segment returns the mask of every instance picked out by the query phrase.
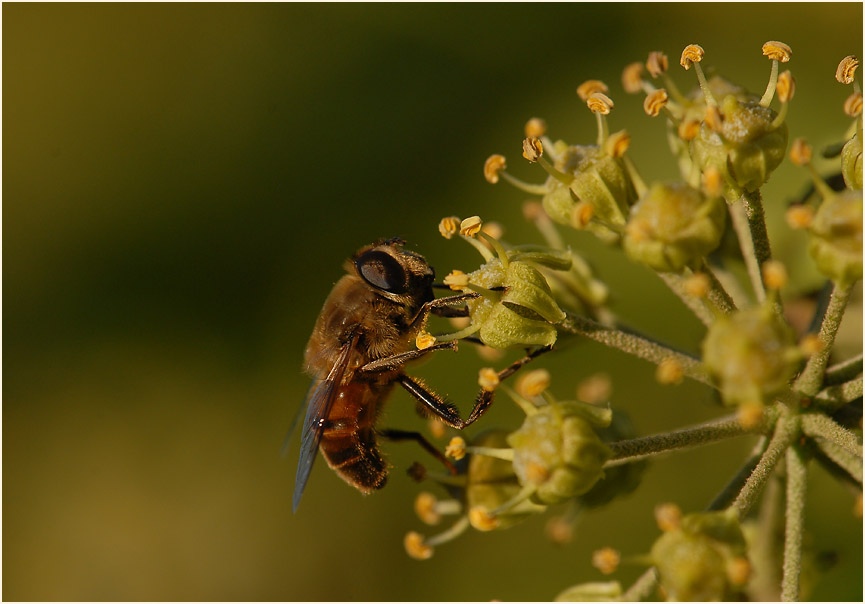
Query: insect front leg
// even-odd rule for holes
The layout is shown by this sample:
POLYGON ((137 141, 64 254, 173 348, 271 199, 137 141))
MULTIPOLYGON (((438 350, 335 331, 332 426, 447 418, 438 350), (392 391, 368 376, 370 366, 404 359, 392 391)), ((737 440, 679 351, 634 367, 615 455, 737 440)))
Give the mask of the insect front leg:
POLYGON ((473 299, 478 298, 480 295, 474 292, 470 292, 442 298, 437 298, 424 303, 409 324, 412 329, 419 328, 424 325, 431 312, 442 316, 466 316, 462 309, 457 309, 449 308, 457 304, 473 299))
POLYGON ((419 358, 429 353, 441 350, 457 350, 457 344, 455 341, 436 344, 424 349, 414 350, 377 359, 362 366, 358 369, 359 372, 370 373, 389 371, 401 368, 405 363, 419 358))
POLYGON ((458 470, 454 464, 419 432, 393 429, 382 429, 376 431, 383 437, 395 441, 404 441, 411 440, 416 442, 425 450, 438 460, 446 467, 451 475, 458 475, 458 470))

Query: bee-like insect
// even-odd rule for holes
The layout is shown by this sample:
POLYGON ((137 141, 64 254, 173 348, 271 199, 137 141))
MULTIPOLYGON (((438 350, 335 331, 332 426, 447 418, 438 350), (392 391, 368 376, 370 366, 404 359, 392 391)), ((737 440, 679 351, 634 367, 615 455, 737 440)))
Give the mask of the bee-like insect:
MULTIPOLYGON (((429 412, 451 427, 461 429, 477 420, 492 402, 494 393, 482 389, 467 420, 462 420, 456 409, 418 380, 402 372, 406 363, 438 350, 455 350, 455 342, 438 343, 422 350, 414 347, 415 339, 424 327, 431 312, 444 316, 466 316, 466 308, 452 308, 478 296, 470 293, 435 299, 433 292, 434 270, 422 256, 403 249, 404 241, 392 238, 361 248, 345 265, 346 274, 337 282, 324 304, 306 348, 305 371, 314 377, 307 398, 307 409, 302 429, 302 439, 293 499, 293 510, 297 508, 318 450, 342 479, 362 492, 369 493, 384 486, 389 471, 377 445, 377 435, 404 440, 415 440, 443 462, 444 457, 418 433, 393 430, 377 430, 375 424, 383 403, 395 384, 402 386, 429 412)), ((541 351, 537 351, 498 373, 503 380, 541 351)))

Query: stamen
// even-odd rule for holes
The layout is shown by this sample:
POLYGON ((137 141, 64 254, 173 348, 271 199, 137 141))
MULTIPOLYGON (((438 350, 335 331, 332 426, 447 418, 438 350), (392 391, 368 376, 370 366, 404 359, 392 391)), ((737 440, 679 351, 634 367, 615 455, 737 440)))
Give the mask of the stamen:
POLYGON ((601 93, 605 95, 609 92, 607 85, 603 82, 599 80, 587 80, 578 87, 576 91, 581 100, 587 102, 590 96, 596 93, 601 93))
POLYGON ((835 78, 839 83, 846 84, 851 84, 854 80, 855 72, 859 65, 859 60, 855 56, 851 55, 841 60, 836 70, 835 78))
POLYGON ((670 503, 664 503, 655 507, 654 513, 656 522, 658 526, 662 531, 667 532, 677 529, 681 525, 682 514, 681 510, 676 504, 670 503))

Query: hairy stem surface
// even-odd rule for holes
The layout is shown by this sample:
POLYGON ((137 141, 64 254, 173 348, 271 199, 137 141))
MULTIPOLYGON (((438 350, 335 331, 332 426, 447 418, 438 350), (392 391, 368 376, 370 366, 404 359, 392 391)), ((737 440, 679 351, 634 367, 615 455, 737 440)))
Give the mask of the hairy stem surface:
POLYGON ((807 482, 805 461, 796 447, 790 447, 787 451, 787 492, 784 555, 781 596, 783 601, 797 601, 799 597, 799 580, 801 572, 802 540, 804 524, 804 512, 807 482))
POLYGON ((832 293, 829 304, 823 319, 818 336, 823 345, 821 350, 810 357, 805 368, 795 383, 795 389, 807 396, 814 396, 820 389, 836 335, 845 311, 853 286, 836 284, 832 293))

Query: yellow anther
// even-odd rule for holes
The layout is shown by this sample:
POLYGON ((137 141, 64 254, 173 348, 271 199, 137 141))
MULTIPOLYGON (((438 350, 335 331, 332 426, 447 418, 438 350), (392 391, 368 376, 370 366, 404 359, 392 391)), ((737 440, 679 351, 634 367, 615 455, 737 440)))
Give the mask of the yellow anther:
POLYGON ((420 492, 416 498, 414 504, 414 511, 421 521, 429 525, 433 525, 438 524, 441 520, 441 514, 436 510, 437 504, 437 499, 432 493, 426 492, 420 492))
POLYGON ((622 84, 626 93, 631 94, 636 94, 642 91, 642 76, 644 69, 642 62, 633 62, 626 66, 622 73, 622 84))
POLYGON ((543 119, 535 117, 531 117, 526 123, 524 128, 525 136, 528 137, 541 137, 546 133, 547 125, 543 119))
POLYGON ((500 223, 496 222, 488 222, 483 225, 481 230, 482 232, 492 238, 496 239, 500 239, 504 233, 504 229, 500 223))
POLYGON ((476 530, 483 531, 490 531, 496 529, 500 523, 499 519, 492 515, 485 509, 479 506, 476 506, 469 510, 469 522, 476 530))
POLYGON ((862 114, 863 96, 861 92, 854 92, 845 100, 844 109, 845 114, 851 117, 857 117, 862 114))
POLYGON ((738 422, 743 429, 748 430, 752 430, 758 428, 764 422, 764 407, 761 402, 744 402, 738 407, 736 415, 738 422))
POLYGON ((724 179, 720 169, 713 165, 710 165, 702 172, 701 179, 703 189, 707 196, 712 197, 720 197, 723 193, 724 179))
POLYGON ((549 387, 551 380, 551 376, 548 370, 544 369, 537 369, 524 373, 518 380, 516 386, 516 391, 525 398, 532 398, 538 396, 549 387))
POLYGON ((789 61, 792 55, 792 50, 787 44, 777 41, 768 41, 762 45, 762 54, 772 60, 777 60, 783 63, 785 63, 789 61))
POLYGON ((469 237, 475 237, 480 231, 483 225, 483 223, 480 217, 476 215, 462 220, 460 224, 460 234, 469 237))
POLYGON ((652 117, 656 117, 667 103, 669 99, 669 97, 665 89, 661 88, 648 95, 644 100, 643 107, 646 114, 652 117))
POLYGON ((530 484, 540 485, 544 483, 549 479, 550 475, 549 469, 544 465, 540 463, 532 461, 530 461, 525 464, 524 471, 524 477, 530 484))
POLYGON ((497 183, 499 180, 499 173, 506 169, 506 160, 505 156, 498 154, 493 154, 485 160, 484 169, 484 176, 487 181, 493 184, 497 183))
POLYGON ((604 547, 592 553, 592 565, 605 575, 611 574, 617 570, 621 559, 619 552, 611 547, 604 547))
POLYGON ((788 283, 788 274, 786 268, 783 263, 777 260, 768 260, 762 264, 762 270, 763 280, 767 288, 774 290, 780 290, 788 283))
POLYGON ((445 455, 459 461, 464 458, 466 454, 466 442, 462 437, 454 436, 445 448, 445 455))
POLYGON ((726 573, 728 578, 733 585, 740 586, 744 586, 750 578, 752 573, 752 566, 746 557, 736 557, 731 559, 727 562, 726 573))
POLYGON ((555 543, 561 545, 569 543, 573 540, 574 528, 573 523, 563 516, 552 516, 545 525, 545 532, 548 538, 555 543))
POLYGON ((717 105, 713 104, 708 104, 706 108, 705 122, 708 127, 715 132, 721 132, 723 129, 723 117, 717 105))
POLYGON ((607 140, 604 143, 604 149, 607 154, 615 158, 622 158, 628 149, 630 144, 631 138, 627 131, 623 130, 620 130, 608 136, 607 140))
POLYGON ((793 229, 801 229, 808 228, 813 221, 815 213, 814 209, 806 205, 800 205, 796 204, 789 207, 785 214, 785 218, 788 225, 793 229))
POLYGON ((451 290, 458 291, 465 289, 469 283, 469 277, 463 272, 459 270, 454 270, 443 279, 443 283, 448 286, 451 290))
POLYGON ((854 80, 855 72, 859 65, 859 61, 857 57, 850 55, 841 60, 836 70, 835 78, 839 83, 846 84, 851 84, 854 80))
POLYGON ((678 135, 682 140, 687 141, 693 140, 699 134, 700 122, 690 118, 682 121, 678 127, 678 135))
POLYGON ((414 531, 407 533, 404 539, 404 547, 409 556, 418 560, 425 560, 430 558, 433 554, 434 549, 424 543, 424 537, 420 534, 414 531))
POLYGON ((680 59, 680 64, 685 70, 689 70, 692 64, 701 62, 704 56, 705 52, 701 46, 694 44, 690 44, 683 49, 680 59))
POLYGON ((683 285, 685 292, 694 297, 699 299, 703 299, 707 297, 711 288, 710 278, 704 273, 694 273, 684 280, 683 285))
POLYGON ((482 368, 479 372, 478 384, 480 385, 483 390, 490 392, 494 391, 500 382, 498 374, 493 368, 482 368))
POLYGON ((662 51, 653 51, 649 53, 646 63, 646 68, 647 70, 653 78, 657 78, 668 70, 668 58, 662 51))
POLYGON ((543 154, 543 146, 538 137, 527 137, 523 142, 523 157, 533 163, 538 161, 543 154))
POLYGON ((662 531, 667 532, 677 529, 681 525, 682 514, 681 510, 675 503, 664 503, 655 507, 654 514, 657 525, 662 531))
POLYGON ((430 347, 436 342, 436 338, 432 335, 425 331, 421 331, 416 337, 416 346, 418 350, 422 350, 426 349, 430 347))
POLYGON ((442 236, 447 239, 450 239, 459 232, 460 220, 457 216, 452 216, 450 217, 446 217, 441 220, 439 224, 439 231, 442 236))
POLYGON ((573 206, 571 213, 571 224, 574 228, 581 229, 585 228, 589 223, 594 215, 594 207, 590 202, 584 201, 579 201, 573 206))
POLYGON ((680 384, 684 378, 684 368, 680 362, 674 357, 668 357, 660 362, 656 370, 655 376, 658 383, 666 385, 673 385, 680 384))
POLYGON ((446 433, 446 427, 444 423, 437 418, 433 417, 428 420, 428 427, 431 434, 434 438, 439 439, 443 438, 446 433))
POLYGON ((779 100, 783 103, 789 102, 793 98, 795 91, 795 81, 790 70, 786 70, 780 74, 776 86, 776 91, 779 100))
POLYGON ((792 142, 790 152, 790 158, 793 163, 799 166, 803 166, 807 165, 811 162, 812 154, 812 149, 805 139, 799 137, 792 142))
POLYGON ((811 334, 805 335, 799 343, 799 349, 805 356, 809 357, 820 352, 825 348, 826 344, 818 335, 819 334, 811 334))
POLYGON ((578 399, 585 402, 593 404, 599 404, 609 401, 612 391, 612 383, 609 376, 604 373, 596 373, 581 381, 578 385, 576 394, 578 399))
POLYGON ((590 79, 580 84, 576 91, 581 100, 587 101, 590 96, 595 93, 601 93, 605 94, 609 92, 607 85, 603 82, 599 80, 590 79))
POLYGON ((585 100, 588 107, 592 112, 604 115, 609 114, 614 106, 613 101, 607 96, 601 92, 594 92, 585 100))

